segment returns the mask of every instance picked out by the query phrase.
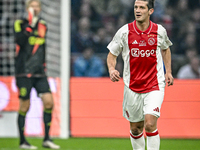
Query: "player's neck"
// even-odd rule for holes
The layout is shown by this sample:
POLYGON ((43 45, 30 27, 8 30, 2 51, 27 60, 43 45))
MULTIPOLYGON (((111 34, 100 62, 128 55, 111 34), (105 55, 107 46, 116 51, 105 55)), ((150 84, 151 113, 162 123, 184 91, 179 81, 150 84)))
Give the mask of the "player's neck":
POLYGON ((150 24, 150 20, 149 20, 142 22, 136 21, 136 25, 139 30, 143 31, 147 30, 150 24))

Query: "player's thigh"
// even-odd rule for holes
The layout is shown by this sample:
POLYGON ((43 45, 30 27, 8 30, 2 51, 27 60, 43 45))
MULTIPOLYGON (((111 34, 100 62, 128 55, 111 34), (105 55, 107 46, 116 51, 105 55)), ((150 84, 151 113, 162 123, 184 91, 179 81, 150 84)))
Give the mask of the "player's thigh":
POLYGON ((42 100, 45 107, 46 108, 52 108, 53 106, 53 98, 49 85, 47 78, 48 77, 43 77, 39 78, 36 78, 35 81, 34 86, 36 90, 39 97, 41 97, 42 100))
POLYGON ((154 91, 152 91, 148 93, 145 94, 144 101, 144 113, 145 115, 148 114, 155 116, 158 118, 160 117, 160 113, 162 102, 163 104, 164 94, 164 88, 162 88, 162 89, 154 91))
POLYGON ((41 77, 39 78, 34 78, 34 88, 36 89, 38 96, 39 96, 45 93, 51 93, 51 92, 47 78, 48 77, 41 77))
POLYGON ((22 100, 29 100, 30 98, 30 92, 33 86, 32 81, 32 79, 31 78, 23 77, 17 77, 16 80, 16 84, 18 88, 19 92, 19 98, 22 100))
POLYGON ((123 107, 123 116, 130 122, 139 122, 144 120, 143 105, 143 99, 141 98, 141 94, 133 92, 132 90, 125 86, 124 88, 124 92, 123 107))

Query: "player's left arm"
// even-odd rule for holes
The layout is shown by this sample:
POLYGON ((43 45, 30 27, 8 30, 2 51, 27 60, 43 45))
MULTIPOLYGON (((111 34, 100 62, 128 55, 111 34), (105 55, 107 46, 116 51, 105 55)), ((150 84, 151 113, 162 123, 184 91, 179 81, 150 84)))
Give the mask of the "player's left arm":
POLYGON ((168 82, 168 86, 173 85, 174 79, 172 75, 171 64, 171 52, 169 47, 165 50, 161 50, 162 56, 164 63, 166 71, 165 78, 167 84, 168 82))

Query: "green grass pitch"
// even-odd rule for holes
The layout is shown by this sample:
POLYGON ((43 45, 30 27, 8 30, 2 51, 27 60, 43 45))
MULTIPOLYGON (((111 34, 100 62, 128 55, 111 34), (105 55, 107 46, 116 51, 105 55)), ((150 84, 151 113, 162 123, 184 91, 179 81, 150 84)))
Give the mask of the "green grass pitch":
MULTIPOLYGON (((127 138, 71 138, 67 139, 54 139, 55 143, 60 145, 61 146, 61 150, 132 150, 130 142, 131 141, 127 138)), ((200 140, 196 139, 161 139, 161 146, 160 150, 200 150, 200 140)), ((19 140, 16 138, 0 138, 0 150, 20 150, 18 147, 19 140)), ((47 150, 46 148, 42 148, 41 144, 43 139, 39 138, 28 138, 28 141, 32 144, 38 147, 38 150, 47 150)))

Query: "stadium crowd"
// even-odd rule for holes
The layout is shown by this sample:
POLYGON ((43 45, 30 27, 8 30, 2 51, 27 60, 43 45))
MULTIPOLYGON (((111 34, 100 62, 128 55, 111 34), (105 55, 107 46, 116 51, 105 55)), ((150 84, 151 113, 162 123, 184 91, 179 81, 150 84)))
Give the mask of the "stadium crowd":
MULTIPOLYGON (((101 73, 95 74, 91 74, 88 76, 98 77, 106 77, 108 74, 106 63, 106 59, 108 52, 107 46, 116 32, 121 26, 134 20, 134 0, 71 0, 71 76, 87 76, 87 73, 81 74, 75 74, 80 70, 77 70, 77 64, 79 64, 78 68, 96 72, 90 68, 94 64, 101 68, 101 73), (92 49, 92 52, 89 57, 83 59, 85 49, 92 49), (96 59, 98 62, 93 63, 96 59), (84 64, 79 62, 84 61, 84 64)), ((200 78, 200 62, 196 60, 195 69, 192 65, 192 59, 196 56, 200 57, 200 0, 161 0, 163 1, 155 0, 155 10, 151 18, 153 22, 161 24, 167 29, 168 36, 174 45, 170 47, 172 52, 172 72, 174 77, 178 78, 183 71, 178 72, 182 66, 187 65, 193 69, 189 69, 196 78, 200 78)), ((12 51, 6 44, 2 45, 4 39, 8 39, 14 34, 9 30, 13 30, 10 25, 9 17, 6 16, 7 13, 2 13, 6 8, 3 9, 3 2, 0 1, 0 22, 0 28, 2 28, 0 35, 0 75, 10 75, 14 74, 8 70, 3 70, 3 64, 7 68, 12 67, 13 61, 10 55, 4 57, 3 51, 12 51), (3 30, 2 26, 6 26, 3 30)), ((118 62, 117 67, 122 77, 123 62, 122 57, 118 57, 118 62)), ((16 6, 12 12, 20 16, 19 12, 23 12, 21 9, 17 8, 17 1, 13 0, 16 6)), ((10 1, 6 1, 7 6, 9 6, 10 1)), ((13 55, 13 53, 9 52, 9 53, 13 55)))
MULTIPOLYGON (((108 52, 106 47, 111 40, 115 33, 121 26, 134 20, 134 10, 133 8, 134 0, 71 0, 71 39, 72 67, 71 71, 73 76, 81 76, 75 74, 74 71, 75 69, 73 64, 81 57, 78 56, 83 55, 84 49, 89 47, 93 49, 93 55, 101 59, 103 63, 99 63, 99 68, 105 67, 105 72, 100 76, 108 76, 106 65, 106 56, 108 52)), ((173 44, 171 48, 172 54, 172 63, 173 77, 178 78, 177 74, 181 74, 180 68, 185 65, 191 65, 195 56, 199 56, 200 52, 200 31, 200 0, 193 1, 185 0, 166 0, 158 1, 155 2, 155 11, 151 18, 152 21, 163 25, 167 30, 168 35, 173 44)), ((196 75, 191 78, 200 78, 200 65, 199 61, 195 61, 196 69, 188 69, 196 75)), ((122 73, 123 63, 121 57, 119 57, 117 67, 120 72, 122 77, 122 73)))

